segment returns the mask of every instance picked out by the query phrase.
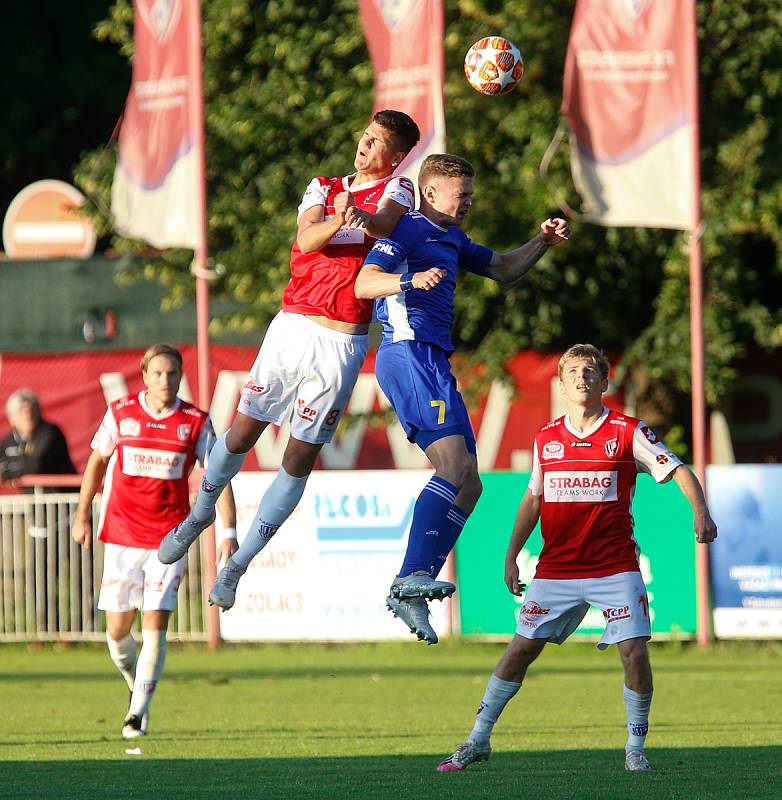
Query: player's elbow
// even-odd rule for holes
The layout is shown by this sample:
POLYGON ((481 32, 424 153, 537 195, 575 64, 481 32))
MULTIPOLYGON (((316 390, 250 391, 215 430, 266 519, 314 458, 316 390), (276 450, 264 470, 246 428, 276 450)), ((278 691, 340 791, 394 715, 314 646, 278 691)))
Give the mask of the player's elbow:
POLYGON ((362 279, 360 275, 355 284, 355 294, 358 299, 367 300, 375 299, 378 295, 371 290, 371 282, 365 279, 362 279))

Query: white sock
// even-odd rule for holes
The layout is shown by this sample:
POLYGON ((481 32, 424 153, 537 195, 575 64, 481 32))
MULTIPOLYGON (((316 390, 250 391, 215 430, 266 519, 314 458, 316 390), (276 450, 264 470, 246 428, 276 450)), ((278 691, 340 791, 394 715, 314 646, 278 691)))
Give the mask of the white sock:
POLYGON ((106 639, 111 659, 128 684, 128 688, 132 691, 134 685, 136 662, 136 642, 132 634, 130 633, 120 640, 115 640, 107 632, 106 639))
POLYGON ((506 705, 520 689, 521 683, 506 681, 492 674, 488 682, 485 693, 477 712, 474 727, 468 738, 476 744, 487 744, 490 738, 493 727, 506 705))
POLYGON ((648 722, 653 692, 639 693, 625 686, 623 690, 623 698, 626 709, 628 736, 625 748, 626 752, 633 751, 643 751, 648 730, 648 722))
POLYGON ((209 518, 212 514, 217 500, 224 488, 239 471, 246 457, 246 453, 232 453, 225 444, 225 434, 216 441, 208 457, 206 471, 196 500, 191 510, 191 514, 195 519, 202 520, 209 518))
POLYGON ((263 496, 256 514, 247 534, 237 552, 233 554, 232 559, 237 566, 246 570, 255 555, 265 547, 284 521, 288 518, 297 505, 305 489, 309 475, 295 477, 288 474, 281 466, 276 477, 263 496))
POLYGON ((143 644, 136 665, 136 675, 128 715, 135 715, 141 718, 146 712, 149 706, 158 681, 163 669, 166 655, 166 631, 142 629, 143 644))

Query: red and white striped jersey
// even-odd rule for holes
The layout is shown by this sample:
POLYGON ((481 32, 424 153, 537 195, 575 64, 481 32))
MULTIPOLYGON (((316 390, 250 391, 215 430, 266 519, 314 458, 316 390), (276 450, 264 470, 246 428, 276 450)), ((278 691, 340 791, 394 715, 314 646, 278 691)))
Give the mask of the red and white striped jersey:
POLYGON ((99 526, 99 539, 104 542, 145 549, 157 549, 164 535, 189 513, 188 476, 197 460, 204 462, 209 442, 215 440, 208 414, 179 398, 173 407, 158 414, 149 408, 142 393, 119 399, 110 405, 90 446, 110 459, 105 479, 99 526))
MULTIPOLYGON (((292 247, 290 263, 291 278, 283 294, 282 307, 285 311, 310 315, 324 316, 330 319, 357 324, 370 323, 374 301, 356 298, 354 289, 356 277, 365 258, 375 241, 363 229, 342 227, 322 249, 309 253, 302 253, 295 241, 292 247)), ((389 177, 354 187, 350 186, 352 176, 331 178, 317 177, 308 186, 298 210, 299 215, 318 204, 324 206, 325 220, 334 217, 334 198, 342 192, 352 191, 356 206, 374 214, 386 199, 391 199, 411 210, 415 205, 413 182, 403 176, 389 177)))
POLYGON ((565 415, 541 428, 535 438, 532 473, 529 488, 532 494, 542 498, 540 517, 543 545, 536 571, 537 578, 567 579, 599 577, 639 569, 637 545, 633 536, 633 518, 631 508, 638 471, 647 473, 662 483, 681 462, 643 421, 606 409, 591 431, 577 433, 565 415))

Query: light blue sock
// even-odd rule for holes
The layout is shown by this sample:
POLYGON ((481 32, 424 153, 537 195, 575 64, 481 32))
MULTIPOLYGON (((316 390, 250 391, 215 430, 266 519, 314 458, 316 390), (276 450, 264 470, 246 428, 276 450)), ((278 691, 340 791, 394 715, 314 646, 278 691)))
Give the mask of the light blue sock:
POLYGON ((442 566, 437 557, 443 547, 442 538, 444 533, 447 515, 453 504, 458 490, 456 486, 435 475, 428 482, 416 500, 405 557, 398 577, 404 577, 418 571, 426 571, 433 577, 442 566))
POLYGON ((258 510, 247 534, 238 550, 232 557, 233 563, 246 570, 256 554, 265 547, 281 525, 290 515, 297 505, 305 489, 309 475, 301 477, 295 477, 288 474, 281 466, 277 475, 262 497, 258 510))
POLYGON ((239 471, 246 457, 246 453, 232 453, 225 444, 225 434, 217 440, 209 454, 205 474, 195 502, 191 510, 192 517, 199 520, 207 519, 212 515, 217 500, 224 488, 239 471))

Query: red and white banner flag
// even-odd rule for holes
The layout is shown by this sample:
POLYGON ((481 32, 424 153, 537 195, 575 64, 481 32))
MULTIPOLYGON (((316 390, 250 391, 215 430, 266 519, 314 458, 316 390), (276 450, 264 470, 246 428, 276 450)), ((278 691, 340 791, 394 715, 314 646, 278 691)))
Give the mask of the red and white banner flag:
POLYGON ((605 225, 692 229, 695 223, 697 190, 695 183, 697 107, 697 74, 694 0, 577 0, 566 59, 563 110, 570 125, 573 180, 582 197, 586 219, 605 225))
POLYGON ((198 182, 200 178, 197 126, 201 125, 200 70, 200 3, 195 0, 134 0, 135 17, 134 38, 135 47, 131 87, 123 117, 119 139, 119 156, 112 189, 112 206, 115 228, 125 236, 146 241, 159 248, 172 247, 198 248, 201 236, 198 182))
POLYGON ((415 185, 421 162, 427 155, 445 151, 445 125, 443 105, 444 58, 443 43, 443 11, 442 0, 360 0, 360 9, 364 31, 375 74, 375 98, 373 113, 386 109, 406 112, 420 128, 421 140, 396 171, 411 178, 415 185))

